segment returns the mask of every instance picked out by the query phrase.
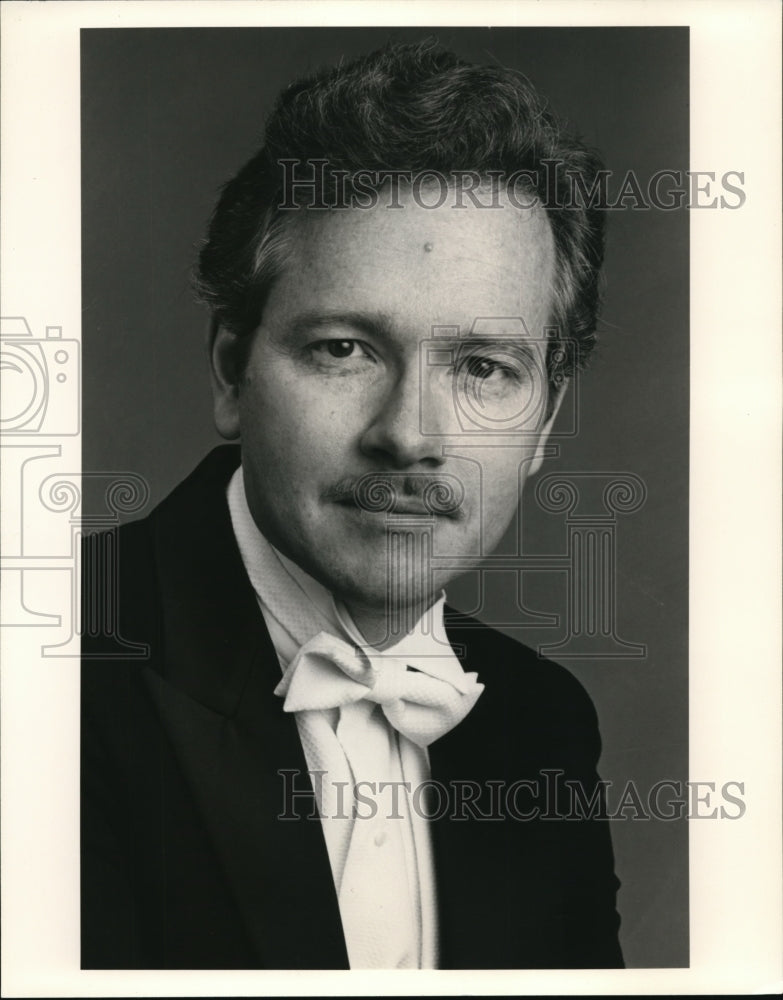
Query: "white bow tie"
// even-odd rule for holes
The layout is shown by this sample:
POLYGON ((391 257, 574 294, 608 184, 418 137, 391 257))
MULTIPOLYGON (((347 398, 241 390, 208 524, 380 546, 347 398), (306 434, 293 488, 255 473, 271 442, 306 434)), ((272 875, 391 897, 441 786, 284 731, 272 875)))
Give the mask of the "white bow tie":
POLYGON ((426 747, 457 725, 471 710, 485 687, 478 682, 476 673, 462 673, 447 681, 426 673, 426 662, 419 668, 410 669, 405 661, 395 656, 361 650, 324 630, 302 646, 286 670, 274 693, 285 698, 284 711, 295 712, 340 707, 366 699, 379 705, 391 725, 418 746, 426 747))

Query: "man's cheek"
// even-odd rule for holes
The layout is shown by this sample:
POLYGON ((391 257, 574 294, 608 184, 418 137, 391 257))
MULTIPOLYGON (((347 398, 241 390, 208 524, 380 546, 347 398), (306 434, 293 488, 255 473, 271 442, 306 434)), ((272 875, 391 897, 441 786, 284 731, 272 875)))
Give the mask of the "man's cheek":
POLYGON ((508 526, 517 511, 520 493, 520 482, 518 468, 491 470, 484 476, 482 494, 480 501, 484 526, 486 530, 496 536, 493 540, 497 541, 508 526))

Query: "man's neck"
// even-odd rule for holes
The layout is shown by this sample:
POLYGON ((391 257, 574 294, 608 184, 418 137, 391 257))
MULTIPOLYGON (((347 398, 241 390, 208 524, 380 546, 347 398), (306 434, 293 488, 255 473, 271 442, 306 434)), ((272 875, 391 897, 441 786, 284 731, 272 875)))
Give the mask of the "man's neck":
POLYGON ((369 645, 382 651, 396 644, 413 630, 427 611, 436 603, 440 595, 435 595, 424 601, 399 607, 374 608, 347 601, 343 603, 354 624, 369 645))

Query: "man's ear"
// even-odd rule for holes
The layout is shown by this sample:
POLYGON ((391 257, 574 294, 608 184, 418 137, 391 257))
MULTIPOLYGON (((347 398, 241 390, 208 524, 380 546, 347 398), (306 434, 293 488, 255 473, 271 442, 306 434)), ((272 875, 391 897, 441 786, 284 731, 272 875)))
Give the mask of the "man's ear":
POLYGON ((213 399, 213 415, 216 428, 220 435, 227 440, 236 440, 240 435, 239 406, 239 375, 237 362, 240 355, 238 348, 238 337, 221 326, 214 323, 210 329, 208 345, 210 354, 211 382, 213 399))
MULTIPOLYGON (((530 463, 528 470, 528 475, 533 475, 537 473, 541 467, 545 456, 545 449, 549 436, 563 400, 568 388, 568 380, 566 379, 561 384, 553 400, 552 411, 546 422, 540 432, 536 447, 536 451, 530 463)), ((551 387, 547 391, 552 392, 551 387)))

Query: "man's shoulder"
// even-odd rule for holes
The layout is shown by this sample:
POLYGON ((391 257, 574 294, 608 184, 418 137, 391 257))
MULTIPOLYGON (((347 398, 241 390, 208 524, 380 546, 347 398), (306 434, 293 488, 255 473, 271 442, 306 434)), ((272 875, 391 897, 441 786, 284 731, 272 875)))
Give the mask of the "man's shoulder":
POLYGON ((117 623, 129 635, 143 637, 145 642, 158 637, 163 602, 176 602, 177 591, 190 594, 199 582, 212 587, 227 574, 223 567, 231 560, 233 539, 225 496, 227 483, 240 460, 238 447, 224 446, 211 451, 182 482, 146 516, 102 532, 86 534, 82 541, 82 649, 105 645, 106 634, 117 631, 117 623))
POLYGON ((467 670, 476 671, 488 690, 502 691, 504 697, 521 705, 534 704, 538 712, 546 712, 548 706, 561 717, 565 714, 581 717, 592 724, 596 718, 594 706, 585 688, 573 673, 564 666, 544 656, 515 638, 492 627, 472 616, 448 608, 446 618, 447 634, 467 670))
POLYGON ((146 517, 137 522, 130 522, 122 527, 121 531, 133 531, 132 525, 146 524, 149 529, 161 521, 167 526, 174 523, 184 530, 191 525, 199 524, 207 516, 212 516, 218 511, 222 514, 225 510, 225 491, 232 474, 239 466, 241 459, 239 445, 222 445, 211 450, 193 469, 146 517))
MULTIPOLYGON (((239 446, 224 445, 214 449, 162 500, 145 516, 104 531, 85 534, 83 541, 86 553, 95 553, 98 549, 110 548, 121 554, 120 567, 127 571, 143 568, 148 571, 157 560, 157 549, 172 544, 190 544, 207 530, 214 531, 220 522, 228 520, 225 492, 229 479, 240 463, 239 446)), ((83 572, 89 576, 96 570, 98 557, 93 554, 83 562, 83 572)))
POLYGON ((107 537, 126 539, 129 544, 143 544, 145 538, 153 536, 161 529, 167 530, 174 524, 181 532, 217 513, 223 514, 226 509, 224 503, 225 491, 232 474, 239 466, 241 459, 239 446, 223 445, 214 448, 146 515, 101 532, 92 532, 84 538, 107 537))

